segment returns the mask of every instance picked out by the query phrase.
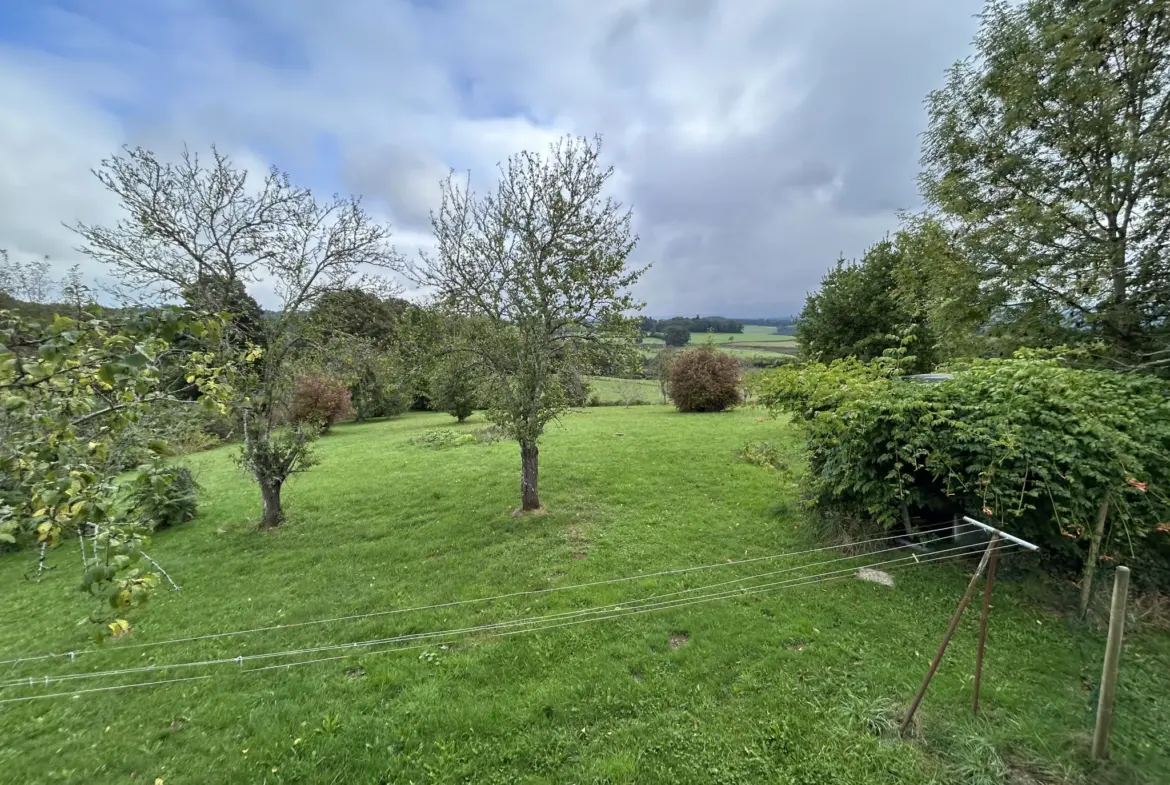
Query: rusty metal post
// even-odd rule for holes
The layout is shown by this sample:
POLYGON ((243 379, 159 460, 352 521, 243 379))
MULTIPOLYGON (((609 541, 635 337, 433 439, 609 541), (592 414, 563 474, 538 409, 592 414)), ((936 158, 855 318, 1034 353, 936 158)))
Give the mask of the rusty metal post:
POLYGON ((982 669, 985 648, 992 594, 995 583, 999 552, 996 548, 992 553, 986 577, 983 604, 977 648, 974 682, 974 691, 972 709, 975 714, 979 714, 979 709, 982 669))
POLYGON ((999 538, 998 534, 993 534, 973 575, 946 632, 938 650, 900 728, 900 732, 904 733, 909 726, 925 694, 964 612, 973 594, 975 588, 989 562, 999 538))

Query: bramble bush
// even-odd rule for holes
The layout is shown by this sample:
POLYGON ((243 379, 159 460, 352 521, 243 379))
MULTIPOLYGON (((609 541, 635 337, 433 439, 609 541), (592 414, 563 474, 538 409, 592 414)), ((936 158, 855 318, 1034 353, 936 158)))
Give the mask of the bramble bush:
POLYGON ((1152 377, 1070 367, 1053 355, 1023 350, 1010 359, 976 360, 952 367, 953 379, 929 385, 904 379, 901 360, 889 355, 864 364, 854 358, 782 369, 764 375, 755 386, 762 405, 791 413, 806 437, 810 470, 805 480, 815 508, 846 520, 862 516, 872 530, 886 530, 919 517, 946 519, 960 513, 983 519, 1041 545, 1051 566, 1065 571, 1080 564, 1085 601, 1098 560, 1135 565, 1135 580, 1166 588, 1170 583, 1170 502, 1166 483, 1170 477, 1170 401, 1163 382, 1152 377))
POLYGON ((169 528, 191 521, 196 517, 198 485, 188 467, 151 464, 140 467, 129 488, 128 501, 132 516, 153 531, 169 528))
POLYGON ((347 386, 340 381, 317 374, 305 374, 296 380, 290 405, 289 416, 292 422, 312 424, 320 428, 324 435, 334 423, 354 415, 351 405, 351 393, 347 386))
POLYGON ((739 363, 735 358, 707 344, 684 351, 671 362, 669 372, 668 395, 678 410, 682 412, 719 412, 735 406, 741 401, 739 363))

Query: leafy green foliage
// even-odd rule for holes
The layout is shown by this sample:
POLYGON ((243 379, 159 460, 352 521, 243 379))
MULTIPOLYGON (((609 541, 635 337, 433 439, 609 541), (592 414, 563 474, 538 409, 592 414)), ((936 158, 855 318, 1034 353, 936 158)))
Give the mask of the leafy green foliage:
MULTIPOLYGON (((852 356, 864 361, 879 357, 886 349, 899 345, 899 336, 914 320, 894 295, 896 281, 895 272, 902 255, 898 247, 888 239, 869 248, 858 263, 847 264, 842 258, 824 278, 819 290, 809 295, 797 323, 796 333, 803 353, 809 359, 825 362, 852 356)), ((933 359, 930 355, 931 341, 922 343, 917 364, 924 370, 928 370, 933 359)))
POLYGON ((473 413, 477 403, 477 386, 474 367, 470 362, 460 362, 461 355, 454 354, 438 364, 430 384, 431 405, 434 410, 447 412, 461 423, 473 413))
POLYGON ((925 139, 921 185, 926 198, 955 227, 965 252, 978 266, 982 279, 1009 292, 1011 305, 999 315, 1005 324, 1018 324, 1028 333, 1067 333, 1104 344, 1095 353, 1108 362, 1157 372, 1170 366, 1170 271, 1165 247, 1170 228, 1170 199, 1165 184, 1170 176, 1170 18, 1164 0, 1070 2, 1063 0, 991 1, 983 14, 976 55, 954 65, 946 85, 928 96, 930 123, 925 139))
POLYGON ((667 347, 681 347, 686 345, 690 342, 691 338, 690 330, 684 325, 676 324, 669 324, 663 332, 663 340, 667 347))
MULTIPOLYGON (((1162 483, 1170 476, 1170 403, 1158 379, 1070 367, 1056 358, 1021 351, 1014 359, 973 360, 955 366, 953 379, 936 384, 907 381, 897 361, 889 356, 864 365, 854 359, 774 371, 758 382, 756 390, 762 404, 795 414, 807 440, 811 470, 808 476, 812 497, 824 511, 867 516, 878 529, 901 525, 911 514, 950 518, 954 513, 982 517, 1043 546, 1056 568, 1066 568, 1097 554, 1119 564, 1148 556, 1166 534, 1158 529, 1170 516, 1170 489, 1162 483), (1102 541, 1093 529, 1106 504, 1109 527, 1102 541)), ((1163 582, 1170 574, 1164 565, 1155 579, 1163 582)))
MULTIPOLYGON (((126 517, 117 501, 116 476, 121 467, 110 456, 120 436, 151 406, 182 404, 160 385, 164 364, 176 360, 171 343, 179 334, 213 338, 222 324, 198 320, 175 308, 137 312, 121 322, 112 322, 86 312, 76 319, 58 315, 47 323, 0 311, 0 476, 8 481, 0 485, 0 543, 38 545, 42 550, 80 540, 86 591, 107 601, 119 613, 143 602, 154 576, 137 565, 149 528, 135 517, 126 517)), ((203 392, 202 405, 212 406, 231 394, 231 369, 210 353, 194 352, 185 355, 186 378, 203 392)), ((117 635, 128 629, 128 621, 97 616, 96 620, 111 623, 110 631, 117 635)), ((153 456, 166 452, 166 445, 156 439, 145 446, 153 456)))
POLYGON ((131 515, 140 521, 152 531, 174 527, 193 520, 196 516, 198 504, 198 486, 189 468, 184 466, 150 464, 140 467, 129 486, 128 499, 131 515))
POLYGON ((398 322, 409 309, 416 307, 405 301, 392 297, 384 297, 378 292, 358 287, 349 287, 325 293, 316 301, 312 309, 310 319, 311 324, 326 340, 340 336, 348 336, 366 340, 384 348, 390 345, 400 329, 398 322))
POLYGON ((681 412, 717 412, 733 407, 741 402, 740 367, 736 359, 715 349, 712 345, 706 344, 681 352, 670 365, 668 394, 676 407, 681 412))
MULTIPOLYGON (((1020 335, 1016 341, 1006 341, 996 333, 1003 331, 995 322, 1006 296, 1000 288, 986 285, 976 264, 972 261, 954 235, 937 216, 925 213, 902 216, 901 225, 892 240, 895 258, 891 274, 893 281, 892 298, 896 302, 899 318, 921 326, 920 331, 929 344, 923 348, 933 360, 944 361, 964 356, 1009 355, 1024 343, 1037 346, 1020 335)), ((928 370, 923 363, 918 363, 919 369, 928 370)))

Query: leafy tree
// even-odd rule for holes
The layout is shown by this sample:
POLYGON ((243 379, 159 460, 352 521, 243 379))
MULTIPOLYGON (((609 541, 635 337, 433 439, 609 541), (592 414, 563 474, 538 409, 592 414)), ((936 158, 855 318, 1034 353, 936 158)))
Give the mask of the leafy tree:
POLYGON ((502 166, 496 191, 481 198, 449 177, 443 182, 441 208, 431 217, 438 247, 437 256, 424 256, 412 273, 418 283, 434 288, 440 305, 453 313, 477 318, 475 328, 469 331, 466 351, 479 372, 490 418, 521 446, 521 510, 538 510, 538 442, 546 424, 571 406, 565 387, 566 371, 581 368, 588 357, 595 361, 633 347, 635 321, 628 314, 640 307, 627 290, 644 271, 627 269, 625 260, 635 244, 629 211, 601 195, 613 171, 599 166, 600 140, 566 138, 553 145, 545 157, 527 151, 511 157, 502 166))
MULTIPOLYGON (((120 434, 152 407, 190 403, 174 398, 160 383, 162 362, 176 353, 171 341, 180 333, 211 337, 220 327, 216 322, 198 321, 174 308, 134 313, 116 323, 87 312, 75 319, 59 315, 47 323, 9 311, 0 312, 0 542, 37 544, 41 555, 39 573, 44 567, 46 550, 63 544, 81 554, 83 590, 101 601, 106 610, 93 615, 115 636, 130 629, 124 613, 142 602, 157 583, 157 574, 142 561, 159 568, 143 551, 151 528, 118 504, 116 479, 123 469, 108 457, 120 434)), ((218 366, 222 359, 201 352, 186 355, 187 374, 205 391, 203 405, 214 406, 230 395, 230 369, 218 366)), ((149 446, 156 458, 165 453, 166 446, 156 441, 149 446)))
POLYGON ((741 402, 739 361, 729 355, 716 349, 710 342, 687 350, 679 354, 670 365, 669 376, 669 395, 678 410, 684 412, 718 412, 732 407, 741 402))
MULTIPOLYGON (((888 239, 868 248, 859 263, 847 264, 843 259, 823 278, 820 290, 809 295, 797 323, 796 333, 802 352, 807 359, 824 362, 852 356, 864 361, 879 357, 887 349, 899 345, 899 335, 914 321, 895 297, 895 273, 902 256, 898 247, 888 239)), ((919 366, 927 370, 931 365, 930 340, 920 344, 919 366)))
POLYGON ((690 342, 691 334, 688 328, 685 325, 669 324, 663 332, 664 340, 665 345, 671 347, 681 347, 686 345, 690 342))
POLYGON ((52 285, 49 274, 50 265, 47 256, 36 260, 22 261, 12 258, 7 250, 0 248, 0 292, 12 299, 35 303, 44 303, 51 297, 52 285))
POLYGON ((472 414, 476 405, 477 388, 474 368, 469 362, 460 362, 461 355, 454 354, 438 365, 430 387, 432 408, 446 412, 456 418, 461 423, 472 414))
POLYGON ((338 334, 343 334, 370 341, 379 346, 389 346, 395 333, 396 323, 412 305, 392 296, 394 290, 389 288, 379 291, 358 287, 352 287, 324 293, 312 307, 311 320, 326 340, 338 334))
POLYGON ((274 288, 280 309, 262 319, 263 346, 253 347, 239 383, 241 394, 235 405, 243 420, 242 462, 260 486, 264 528, 276 527, 283 519, 281 491, 289 476, 311 465, 309 446, 317 430, 294 425, 282 430, 281 413, 290 393, 293 367, 307 348, 308 312, 323 296, 362 284, 356 276, 360 266, 392 267, 398 258, 388 243, 389 229, 370 218, 357 199, 336 197, 327 202, 318 201, 308 190, 292 185, 288 176, 273 168, 254 188, 246 173, 214 148, 207 164, 185 149, 177 163, 165 163, 143 148, 129 149, 102 162, 96 174, 100 182, 119 199, 127 215, 110 228, 78 224, 75 228, 85 242, 84 253, 109 266, 126 288, 164 298, 197 298, 213 311, 228 310, 244 284, 264 278, 274 288))
POLYGON ((922 325, 934 344, 928 348, 939 362, 959 357, 989 354, 1009 354, 1020 346, 1017 342, 1005 343, 994 338, 993 321, 1001 310, 1005 296, 1002 290, 984 285, 979 270, 967 256, 953 234, 936 215, 923 213, 902 216, 901 226, 894 236, 893 243, 897 253, 892 272, 894 287, 892 294, 901 317, 922 325))
POLYGON ((75 264, 69 268, 60 283, 60 298, 63 304, 67 305, 73 318, 80 318, 85 309, 96 304, 94 289, 84 282, 79 265, 75 264))
POLYGON ((1033 326, 1037 316, 1047 319, 1047 333, 1069 327, 1107 346, 1100 354, 1123 368, 1170 371, 1170 190, 1170 17, 1165 0, 1085 0, 1027 0, 1021 3, 993 0, 986 8, 976 44, 978 56, 955 64, 946 85, 928 97, 930 120, 923 156, 922 189, 929 202, 955 224, 960 241, 986 280, 1009 291, 1016 307, 1003 313, 1011 321, 1017 309, 1033 326))

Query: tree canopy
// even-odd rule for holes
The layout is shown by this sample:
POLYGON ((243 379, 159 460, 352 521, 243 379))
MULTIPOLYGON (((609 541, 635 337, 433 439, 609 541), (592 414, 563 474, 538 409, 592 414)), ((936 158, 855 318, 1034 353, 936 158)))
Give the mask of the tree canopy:
POLYGON ((628 290, 644 271, 628 269, 625 261, 635 245, 630 212, 604 193, 614 170, 600 166, 601 141, 567 137, 552 145, 545 155, 524 151, 501 164, 498 186, 482 197, 449 176, 443 183, 441 209, 431 217, 439 252, 425 256, 413 270, 414 280, 435 290, 439 306, 473 321, 458 349, 474 359, 490 416, 521 448, 521 509, 538 510, 538 440, 546 424, 571 406, 566 383, 579 369, 633 349, 637 326, 632 314, 641 307, 628 290))
POLYGON ((930 121, 923 153, 922 189, 927 199, 955 229, 964 251, 979 268, 984 282, 1007 291, 1002 322, 1034 322, 1038 314, 1068 335, 1104 344, 1098 356, 1120 368, 1170 368, 1170 185, 1170 15, 1164 0, 1111 1, 1030 0, 1021 4, 992 0, 983 13, 974 57, 955 64, 944 87, 928 96, 930 121))

